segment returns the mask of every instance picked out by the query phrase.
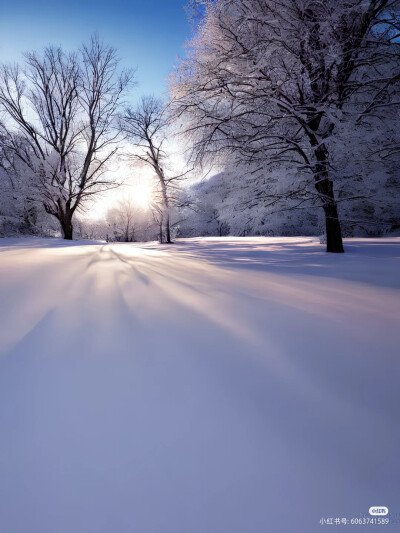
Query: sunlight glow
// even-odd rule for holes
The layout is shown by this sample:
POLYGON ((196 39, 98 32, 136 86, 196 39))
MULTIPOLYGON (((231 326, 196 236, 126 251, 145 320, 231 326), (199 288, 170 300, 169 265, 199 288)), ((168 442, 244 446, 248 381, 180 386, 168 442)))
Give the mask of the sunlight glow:
POLYGON ((153 194, 151 181, 148 179, 142 179, 131 186, 131 197, 134 204, 141 208, 149 207, 150 203, 151 203, 153 194))
POLYGON ((133 176, 124 180, 124 184, 117 188, 109 191, 97 199, 91 207, 90 211, 92 219, 102 220, 106 217, 109 210, 116 206, 122 201, 127 200, 136 208, 142 210, 149 208, 153 200, 154 193, 153 191, 155 183, 153 173, 143 169, 133 176))

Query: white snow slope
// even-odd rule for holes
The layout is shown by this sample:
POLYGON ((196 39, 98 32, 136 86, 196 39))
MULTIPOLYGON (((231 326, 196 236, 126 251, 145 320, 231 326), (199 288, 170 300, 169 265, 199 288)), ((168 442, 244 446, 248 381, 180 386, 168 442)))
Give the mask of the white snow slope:
MULTIPOLYGON (((327 255, 317 240, 308 238, 211 238, 185 240, 167 247, 154 244, 109 245, 34 239, 0 241, 0 533, 311 533, 321 531, 320 518, 360 517, 373 505, 387 505, 392 515, 400 512, 400 239, 348 240, 345 255, 327 255)), ((370 526, 357 526, 357 531, 370 530, 370 526)))

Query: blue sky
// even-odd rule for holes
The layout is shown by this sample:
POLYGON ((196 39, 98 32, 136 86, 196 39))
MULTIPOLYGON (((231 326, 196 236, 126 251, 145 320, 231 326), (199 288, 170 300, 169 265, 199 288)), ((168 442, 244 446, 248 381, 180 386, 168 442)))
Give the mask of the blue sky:
POLYGON ((124 66, 137 67, 137 79, 140 85, 135 89, 136 94, 147 93, 162 95, 166 90, 165 79, 178 55, 185 54, 182 46, 190 33, 190 27, 183 7, 187 0, 116 0, 112 1, 98 0, 71 0, 62 2, 55 0, 16 0, 9 2, 0 0, 0 61, 19 61, 23 52, 27 50, 39 50, 49 43, 58 44, 70 49, 75 48, 92 33, 98 33, 104 40, 117 48, 124 66))

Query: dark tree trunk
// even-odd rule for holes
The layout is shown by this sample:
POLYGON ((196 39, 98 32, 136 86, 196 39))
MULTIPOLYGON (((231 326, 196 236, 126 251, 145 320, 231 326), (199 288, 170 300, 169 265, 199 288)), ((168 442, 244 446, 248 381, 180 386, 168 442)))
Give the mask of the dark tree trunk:
POLYGON ((333 182, 327 178, 316 183, 316 190, 320 193, 323 203, 323 207, 325 215, 326 235, 326 251, 332 253, 344 253, 344 252, 340 220, 339 219, 337 205, 334 197, 333 182))
POLYGON ((324 206, 325 215, 326 231, 326 241, 327 246, 326 251, 333 253, 344 253, 340 221, 339 222, 337 207, 336 203, 335 203, 324 206))
POLYGON ((169 200, 167 192, 167 188, 165 178, 163 172, 160 167, 158 170, 158 175, 162 191, 163 199, 163 215, 161 225, 163 228, 161 232, 162 234, 162 238, 161 242, 171 244, 172 242, 171 238, 170 219, 170 211, 169 200))
POLYGON ((171 243, 172 243, 171 237, 170 222, 170 217, 168 212, 167 214, 165 228, 165 234, 166 238, 165 242, 170 244, 171 243))
POLYGON ((68 213, 66 213, 59 217, 59 219, 63 233, 63 238, 66 240, 72 240, 73 238, 72 214, 71 214, 67 212, 68 213))
POLYGON ((159 224, 159 240, 160 244, 163 244, 164 241, 163 236, 163 223, 162 218, 159 224))
MULTIPOLYGON (((329 178, 329 153, 325 143, 319 144, 318 140, 315 135, 310 135, 310 139, 311 143, 315 148, 314 152, 317 162, 314 168, 315 187, 319 194, 322 201, 322 205, 325 214, 326 236, 326 251, 330 253, 344 253, 340 220, 339 219, 337 206, 334 195, 333 182, 329 178)), ((318 128, 321 117, 318 117, 315 124, 310 123, 314 130, 318 128)))

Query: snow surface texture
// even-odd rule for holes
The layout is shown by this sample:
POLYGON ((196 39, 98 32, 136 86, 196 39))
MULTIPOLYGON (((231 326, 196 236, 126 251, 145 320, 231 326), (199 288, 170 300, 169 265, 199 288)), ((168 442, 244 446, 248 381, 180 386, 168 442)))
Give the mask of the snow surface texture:
MULTIPOLYGON (((0 240, 0 488, 0 529, 2 533, 308 533, 321 530, 320 517, 358 517, 373 505, 386 505, 392 513, 400 512, 399 418, 400 270, 400 239, 347 240, 345 256, 328 255, 314 238, 211 238, 184 240, 172 246, 74 243, 43 239, 0 240)), ((357 531, 370 530, 370 526, 357 526, 357 531)))

